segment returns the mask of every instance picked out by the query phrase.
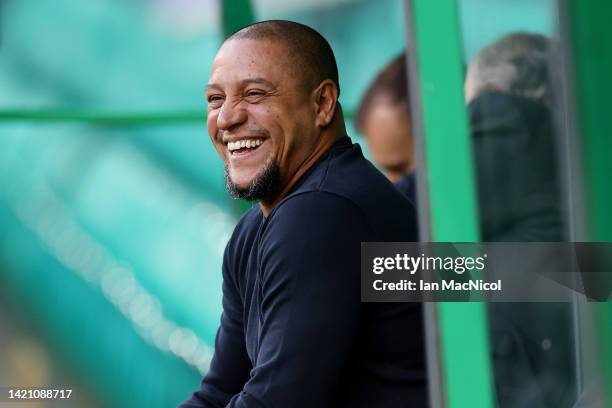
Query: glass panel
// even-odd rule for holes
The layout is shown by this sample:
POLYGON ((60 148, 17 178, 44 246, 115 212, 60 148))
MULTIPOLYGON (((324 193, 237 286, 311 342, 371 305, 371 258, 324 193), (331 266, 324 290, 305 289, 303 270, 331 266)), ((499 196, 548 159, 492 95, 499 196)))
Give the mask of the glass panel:
MULTIPOLYGON (((576 98, 566 104, 566 127, 569 175, 569 190, 572 200, 569 207, 573 222, 571 235, 574 241, 612 242, 612 214, 609 210, 612 206, 612 186, 609 181, 612 169, 609 153, 612 149, 612 141, 609 136, 612 120, 606 103, 612 90, 612 82, 608 74, 612 69, 612 56, 609 52, 611 8, 606 0, 586 2, 576 2, 560 1, 560 21, 562 37, 571 40, 572 47, 563 47, 568 72, 573 74, 572 88, 569 93, 576 98), (593 44, 605 44, 602 48, 593 44)), ((596 283, 588 286, 602 301, 607 295, 608 302, 592 302, 579 304, 577 310, 577 322, 580 332, 580 342, 578 346, 580 375, 579 379, 580 395, 576 406, 610 406, 612 399, 612 304, 608 295, 612 283, 609 276, 600 276, 596 283)), ((607 264, 610 271, 610 265, 603 256, 599 261, 607 264)))
MULTIPOLYGON (((419 232, 421 241, 465 242, 478 241, 478 226, 471 166, 471 144, 463 102, 463 71, 459 35, 458 4, 453 0, 437 2, 415 0, 406 2, 408 31, 408 57, 412 127, 416 157, 418 185, 419 232)), ((460 407, 467 406, 492 407, 493 400, 490 371, 486 305, 482 303, 430 303, 424 303, 430 399, 432 407, 460 407), (466 378, 466 370, 469 366, 469 379, 466 378)))
MULTIPOLYGON (((466 71, 465 96, 471 129, 480 216, 480 228, 483 241, 523 242, 530 241, 563 241, 568 239, 568 222, 563 185, 565 161, 561 153, 560 131, 555 120, 560 115, 560 56, 556 4, 551 0, 528 1, 502 0, 460 0, 461 16, 466 71)), ((569 303, 491 303, 489 307, 491 353, 498 407, 572 407, 577 397, 577 381, 573 305, 569 303)))

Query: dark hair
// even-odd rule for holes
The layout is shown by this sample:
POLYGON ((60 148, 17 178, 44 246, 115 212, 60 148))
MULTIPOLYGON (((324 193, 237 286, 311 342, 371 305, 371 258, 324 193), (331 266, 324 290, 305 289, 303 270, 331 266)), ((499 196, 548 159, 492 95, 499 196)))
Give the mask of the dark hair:
POLYGON ((303 24, 284 20, 270 20, 255 23, 245 27, 230 36, 227 41, 237 39, 272 40, 283 42, 288 45, 292 57, 296 59, 295 68, 313 83, 314 86, 326 79, 333 80, 340 93, 338 70, 333 50, 325 38, 315 30, 303 24))
POLYGON ((396 57, 379 72, 365 93, 359 106, 354 120, 356 128, 362 132, 366 116, 380 97, 385 97, 389 103, 396 104, 404 104, 408 105, 408 89, 407 76, 406 53, 404 52, 396 57))

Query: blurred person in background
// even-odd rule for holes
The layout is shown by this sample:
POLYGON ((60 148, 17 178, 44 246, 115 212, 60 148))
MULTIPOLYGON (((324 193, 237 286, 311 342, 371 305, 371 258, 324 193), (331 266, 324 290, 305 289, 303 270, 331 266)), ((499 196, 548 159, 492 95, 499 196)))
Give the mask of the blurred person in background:
MULTIPOLYGON (((471 127, 481 220, 481 240, 489 242, 552 242, 565 240, 558 172, 555 130, 552 112, 554 73, 550 66, 554 56, 555 43, 543 35, 526 33, 512 33, 483 48, 469 64, 465 84, 465 94, 471 127)), ((570 407, 575 398, 573 371, 573 340, 571 336, 571 311, 567 303, 490 303, 489 307, 492 343, 491 348, 498 402, 499 407, 570 407)), ((524 263, 534 263, 533 271, 543 259, 523 259, 524 263)), ((538 293, 538 287, 529 287, 534 293, 538 293)))
POLYGON ((358 108, 355 120, 356 127, 364 136, 374 161, 387 177, 391 181, 414 203, 415 187, 414 175, 415 167, 409 105, 406 60, 405 52, 395 58, 379 72, 368 88, 358 108))
POLYGON ((267 21, 245 27, 223 43, 215 58, 206 92, 208 103, 208 131, 214 145, 225 164, 227 187, 233 196, 260 202, 241 218, 226 248, 223 264, 223 312, 210 368, 197 391, 180 407, 279 407, 306 408, 345 407, 353 408, 426 406, 426 393, 421 306, 413 303, 360 303, 360 243, 368 241, 415 241, 416 233, 412 206, 363 156, 359 147, 348 138, 338 97, 340 92, 336 62, 330 45, 320 34, 307 26, 287 21, 267 21))
POLYGON ((553 44, 547 37, 537 34, 513 33, 484 48, 469 65, 465 83, 465 95, 469 113, 474 143, 482 220, 482 240, 487 241, 561 241, 564 234, 561 211, 554 123, 551 110, 553 78, 549 66, 553 44))
POLYGON ((468 67, 465 83, 465 97, 467 104, 484 92, 496 91, 521 97, 543 104, 550 108, 553 100, 553 94, 550 83, 556 79, 552 77, 548 64, 551 58, 554 44, 549 38, 541 34, 525 33, 519 32, 506 35, 483 49, 473 58, 468 67))
MULTIPOLYGON (((484 241, 561 240, 563 230, 560 213, 553 125, 549 107, 552 101, 548 73, 549 40, 541 35, 513 34, 483 49, 469 66, 465 88, 474 144, 481 213, 481 229, 484 241)), ((551 312, 550 308, 492 305, 492 348, 498 403, 501 407, 550 406, 563 402, 571 392, 567 380, 568 359, 561 356, 569 345, 557 326, 541 325, 545 329, 533 336, 526 334, 524 316, 541 317, 551 312), (555 350, 542 357, 540 345, 544 340, 554 342, 555 350), (558 358, 558 363, 554 363, 548 357, 558 358)), ((403 53, 385 66, 366 91, 355 119, 356 126, 364 135, 375 161, 385 173, 413 201, 415 197, 414 164, 410 125, 406 57, 403 53)), ((563 309, 557 313, 562 325, 568 316, 563 309)))

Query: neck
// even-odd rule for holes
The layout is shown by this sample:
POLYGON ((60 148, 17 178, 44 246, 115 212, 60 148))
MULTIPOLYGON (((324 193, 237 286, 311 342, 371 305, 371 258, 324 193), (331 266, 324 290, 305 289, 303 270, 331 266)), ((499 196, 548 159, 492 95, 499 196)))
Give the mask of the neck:
POLYGON ((311 153, 292 176, 290 178, 281 191, 273 200, 261 200, 259 204, 262 210, 264 217, 267 217, 276 205, 286 197, 294 186, 315 163, 326 153, 337 140, 346 135, 345 131, 344 133, 322 134, 319 141, 311 153))

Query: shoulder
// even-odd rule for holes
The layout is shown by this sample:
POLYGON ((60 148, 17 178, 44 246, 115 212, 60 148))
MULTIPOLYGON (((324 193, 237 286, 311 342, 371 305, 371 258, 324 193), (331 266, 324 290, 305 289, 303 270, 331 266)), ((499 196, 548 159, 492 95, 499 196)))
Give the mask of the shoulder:
POLYGON ((337 155, 330 165, 325 181, 321 185, 321 190, 331 192, 345 197, 361 209, 364 217, 371 226, 374 233, 370 240, 383 241, 414 241, 416 237, 416 215, 414 206, 410 200, 402 193, 362 155, 358 145, 354 145, 353 149, 337 155))
POLYGON ((294 196, 278 205, 269 216, 261 238, 260 255, 261 266, 264 273, 264 281, 268 283, 278 279, 293 279, 306 280, 331 279, 333 275, 338 279, 359 270, 358 266, 361 243, 367 241, 371 234, 371 228, 360 208, 346 198, 325 192, 313 191, 294 196))
POLYGON ((330 161, 329 167, 325 179, 321 182, 320 190, 332 192, 346 197, 366 211, 379 213, 395 206, 401 211, 403 195, 399 194, 397 190, 391 182, 364 157, 358 144, 354 144, 351 148, 337 153, 330 161))
POLYGON ((274 210, 271 214, 270 220, 281 220, 288 222, 295 218, 305 219, 303 218, 316 219, 323 217, 333 217, 325 220, 332 224, 339 220, 350 218, 363 218, 363 212, 359 205, 348 197, 333 192, 322 190, 313 190, 290 196, 281 202, 274 210))
MULTIPOLYGON (((397 190, 394 185, 364 157, 358 144, 352 144, 348 138, 341 141, 307 178, 304 183, 279 206, 277 215, 281 218, 287 214, 307 214, 315 213, 328 220, 325 225, 316 225, 309 228, 326 229, 338 229, 351 220, 358 224, 366 227, 371 232, 365 240, 374 241, 416 241, 416 220, 414 207, 410 200, 397 190)), ((300 222, 300 220, 291 219, 286 222, 291 224, 300 222)), ((338 230, 335 235, 344 233, 338 230)))
POLYGON ((281 236, 306 235, 312 236, 319 235, 341 236, 348 229, 361 231, 364 235, 370 228, 367 218, 361 208, 354 202, 347 197, 326 191, 315 190, 293 195, 282 201, 270 214, 265 235, 274 234, 281 236))

